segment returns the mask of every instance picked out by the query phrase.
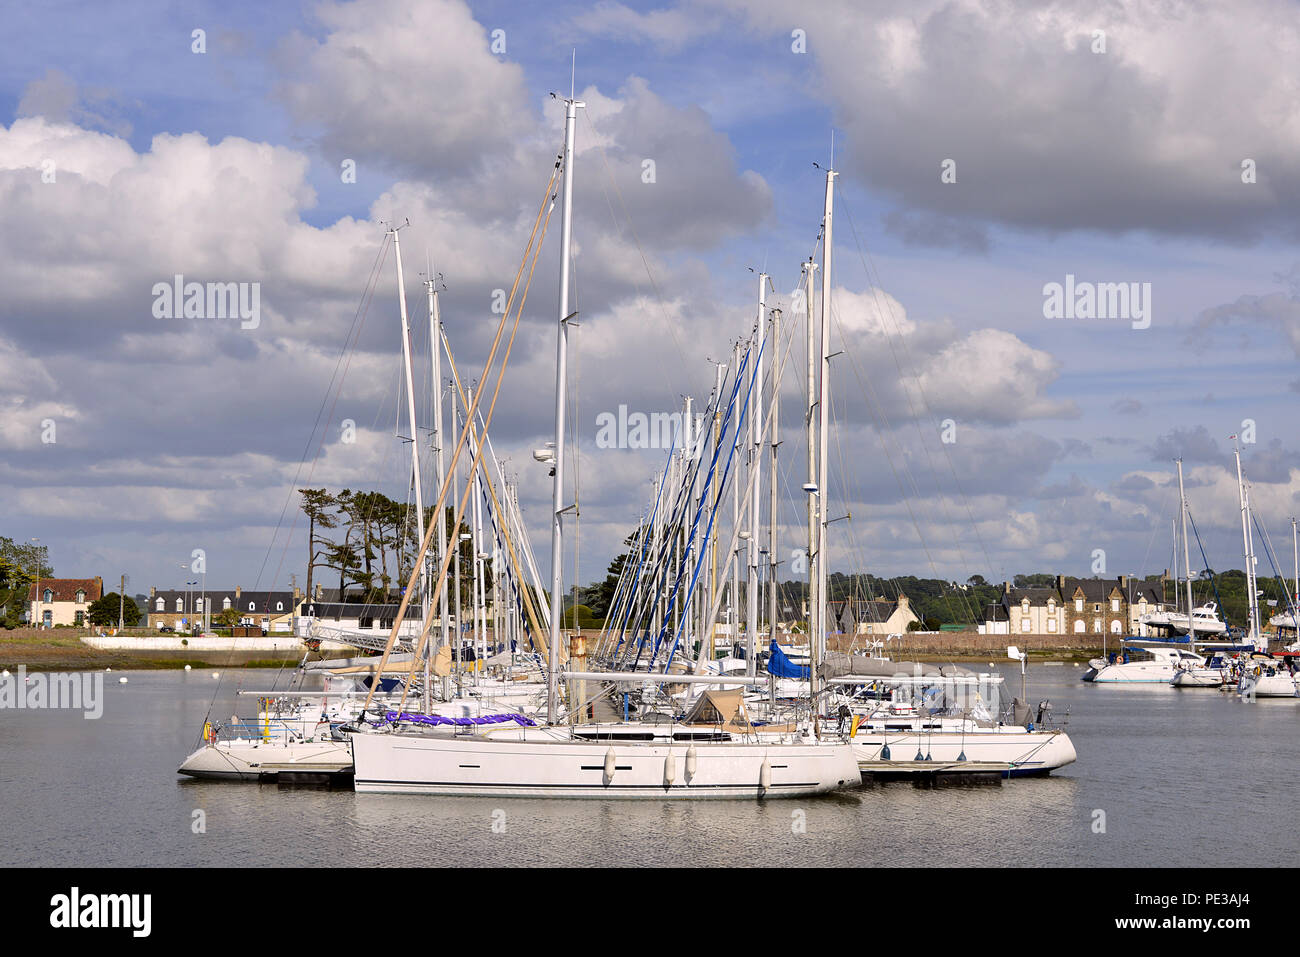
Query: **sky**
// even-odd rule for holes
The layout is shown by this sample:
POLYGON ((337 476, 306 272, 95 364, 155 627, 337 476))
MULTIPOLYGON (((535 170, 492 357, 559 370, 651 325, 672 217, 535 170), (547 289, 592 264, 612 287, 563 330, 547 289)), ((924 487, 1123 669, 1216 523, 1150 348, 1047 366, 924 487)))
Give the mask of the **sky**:
MULTIPOLYGON (((830 506, 832 571, 1000 581, 1020 572, 1147 574, 1171 567, 1177 457, 1209 567, 1243 566, 1233 435, 1237 434, 1253 506, 1286 575, 1291 574, 1291 520, 1300 503, 1300 6, 1294 3, 817 2, 546 3, 368 0, 341 3, 133 2, 109 5, 8 5, 0 54, 0 535, 47 544, 58 576, 130 576, 129 591, 182 586, 196 548, 214 585, 280 589, 304 574, 305 534, 296 488, 376 488, 404 500, 407 462, 396 271, 384 231, 399 223, 422 429, 430 424, 426 263, 440 276, 442 319, 464 376, 477 379, 495 331, 494 291, 510 288, 562 140, 563 102, 571 86, 581 102, 575 153, 574 298, 580 317, 568 360, 578 524, 564 558, 567 583, 597 579, 648 505, 665 451, 598 447, 597 417, 619 409, 665 413, 708 398, 715 367, 754 323, 759 271, 771 275, 767 306, 785 310, 779 526, 783 553, 804 537, 803 318, 791 296, 818 241, 827 167, 837 170, 833 249, 830 506), (168 315, 156 290, 176 277, 258 290, 256 320, 168 315), (1051 285, 1125 284, 1135 295, 1093 317, 1050 308, 1051 285)), ((547 232, 491 432, 526 514, 543 574, 549 565, 550 480, 530 454, 553 434, 558 222, 547 232)))

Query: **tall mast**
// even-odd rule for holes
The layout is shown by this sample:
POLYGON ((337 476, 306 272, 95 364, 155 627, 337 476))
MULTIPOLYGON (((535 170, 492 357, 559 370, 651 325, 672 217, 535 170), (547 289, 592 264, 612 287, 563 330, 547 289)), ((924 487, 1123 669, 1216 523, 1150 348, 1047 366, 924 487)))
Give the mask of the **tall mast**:
POLYGON ((1291 522, 1293 529, 1293 557, 1295 572, 1295 578, 1291 609, 1293 625, 1297 625, 1297 635, 1300 635, 1300 537, 1297 537, 1297 519, 1292 517, 1291 522))
POLYGON ((749 468, 756 475, 753 485, 753 492, 749 502, 746 587, 747 675, 754 678, 756 671, 756 645, 759 611, 759 573, 758 542, 760 515, 761 467, 763 375, 763 356, 765 337, 765 302, 767 273, 759 273, 758 310, 754 336, 754 354, 756 358, 753 368, 753 381, 750 391, 750 423, 751 443, 749 453, 749 468))
POLYGON ((1234 440, 1234 450, 1239 486, 1239 500, 1242 518, 1243 538, 1249 619, 1248 639, 1258 647, 1260 632, 1257 603, 1253 548, 1249 526, 1250 516, 1249 501, 1241 465, 1239 448, 1234 440))
POLYGON ((1180 496, 1180 510, 1182 514, 1182 535, 1184 555, 1184 568, 1187 579, 1187 598, 1188 632, 1189 642, 1194 643, 1196 639, 1193 616, 1193 599, 1189 544, 1187 533, 1187 518, 1189 507, 1185 496, 1183 479, 1182 458, 1176 460, 1177 464, 1180 496))
POLYGON ((807 465, 807 512, 808 534, 807 544, 808 570, 807 609, 810 652, 813 646, 813 635, 816 612, 816 570, 813 561, 817 543, 817 518, 815 492, 817 485, 817 455, 816 426, 814 418, 816 403, 816 337, 813 313, 814 294, 813 275, 817 267, 811 257, 803 266, 806 290, 807 378, 806 411, 807 465))
MULTIPOLYGON (((441 363, 442 331, 436 279, 430 266, 427 292, 429 301, 432 377, 433 418, 432 445, 435 455, 436 479, 440 491, 445 481, 445 473, 441 363)), ((441 631, 440 649, 449 645, 448 595, 445 587, 440 590, 439 601, 439 612, 441 631)), ((439 562, 446 556, 446 524, 444 515, 434 515, 433 519, 437 524, 437 554, 439 562)), ((449 682, 444 676, 443 683, 444 698, 448 695, 449 682)))
POLYGON ((569 313, 574 142, 577 109, 585 105, 573 98, 566 99, 565 140, 562 162, 563 179, 562 190, 559 296, 557 347, 552 532, 550 616, 550 637, 548 649, 548 678, 547 723, 554 725, 557 719, 558 675, 562 614, 562 585, 564 468, 567 368, 567 346, 569 313))
MULTIPOLYGON (((403 362, 406 386, 412 462, 412 479, 417 517, 418 541, 423 541, 425 528, 422 502, 421 477, 419 459, 419 445, 417 434, 410 335, 398 230, 394 228, 389 231, 393 239, 396 263, 399 305, 402 329, 403 362)), ((426 618, 428 610, 427 568, 422 564, 420 579, 421 606, 426 618)))
POLYGON ((813 702, 814 727, 817 731, 816 674, 824 652, 827 630, 827 587, 828 557, 827 553, 828 447, 830 363, 831 286, 833 230, 834 169, 827 169, 826 174, 823 233, 822 289, 820 308, 820 341, 819 348, 820 368, 818 388, 818 469, 819 483, 817 493, 817 546, 814 558, 817 572, 817 626, 813 636, 810 663, 810 692, 813 702))
POLYGON ((778 603, 777 590, 777 533, 778 499, 777 463, 779 439, 779 402, 782 363, 780 359, 780 327, 781 309, 773 309, 771 315, 771 346, 773 357, 772 366, 773 370, 772 393, 774 399, 772 407, 769 476, 770 489, 769 510, 768 562, 769 568, 768 580, 769 586, 768 626, 770 639, 775 641, 778 603))

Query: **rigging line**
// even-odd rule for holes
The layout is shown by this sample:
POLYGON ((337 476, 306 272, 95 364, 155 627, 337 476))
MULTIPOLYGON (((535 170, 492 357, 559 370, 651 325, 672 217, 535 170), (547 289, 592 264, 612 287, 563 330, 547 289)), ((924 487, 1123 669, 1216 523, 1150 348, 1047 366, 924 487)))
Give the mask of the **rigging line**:
MULTIPOLYGON (((532 254, 532 260, 528 267, 527 276, 506 347, 500 365, 496 371, 496 382, 487 415, 483 421, 483 435, 485 435, 494 415, 501 388, 517 334, 518 329, 537 263, 540 258, 543 242, 555 204, 551 202, 548 208, 543 200, 543 206, 546 210, 545 219, 541 224, 541 233, 532 254)), ((486 374, 475 391, 474 397, 465 417, 466 425, 463 431, 463 439, 467 440, 471 432, 475 433, 478 450, 472 457, 466 480, 466 486, 454 518, 453 539, 458 535, 465 516, 465 509, 473 489, 473 479, 476 472, 482 465, 484 447, 476 426, 475 420, 482 392, 486 384, 486 374)), ((427 644, 434 615, 434 602, 438 601, 442 589, 445 583, 447 570, 450 566, 451 560, 449 556, 444 559, 439 572, 435 593, 430 597, 430 608, 422 623, 420 640, 415 652, 415 660, 421 660, 427 644)), ((499 325, 493 351, 490 353, 488 367, 491 368, 491 359, 505 326, 505 315, 499 325)), ((427 549, 432 539, 432 524, 422 544, 422 552, 427 549)), ((401 705, 403 709, 410 689, 409 683, 403 690, 401 705)), ((552 185, 560 165, 558 161, 552 173, 552 185)), ((464 444, 463 440, 456 451, 458 455, 464 444)), ((414 575, 408 588, 413 587, 414 575)), ((535 224, 534 234, 538 228, 535 224)), ((455 464, 456 456, 452 457, 455 464)))
MULTIPOLYGON (((290 504, 298 490, 298 483, 305 463, 318 429, 321 437, 307 477, 309 483, 322 450, 324 441, 324 431, 321 427, 321 419, 335 382, 339 381, 339 390, 335 392, 327 422, 332 420, 343 378, 345 378, 351 362, 351 352, 359 338, 373 298, 373 293, 386 258, 387 246, 387 233, 378 249, 347 335, 341 348, 310 434, 294 476, 294 480, 286 496, 276 527, 254 582, 255 589, 260 584, 290 504), (343 367, 342 378, 338 371, 343 367)), ((297 523, 297 510, 281 553, 281 557, 274 576, 277 580, 297 523)), ((214 691, 205 715, 205 721, 210 717, 220 686, 219 682, 214 691)), ((228 670, 234 654, 235 648, 233 641, 223 673, 228 670)), ((267 606, 263 610, 263 614, 269 614, 269 596, 267 606)))
MULTIPOLYGON (((965 507, 979 546, 985 557, 986 567, 991 570, 993 566, 992 561, 979 530, 967 497, 962 489, 954 464, 946 448, 942 450, 953 478, 954 485, 965 507)), ((928 403, 917 372, 915 359, 911 354, 910 347, 901 332, 901 325, 893 314, 893 307, 886 303, 890 317, 898 331, 896 336, 908 355, 908 360, 913 370, 912 374, 923 409, 933 422, 934 414, 928 403)), ((873 281, 871 274, 875 274, 874 285, 883 294, 884 289, 870 254, 865 251, 858 235, 854 221, 847 203, 843 203, 845 213, 855 240, 855 244, 857 248, 869 281, 873 281), (866 267, 869 260, 871 264, 870 270, 866 267)), ((890 347, 901 375, 903 367, 899 362, 891 339, 890 347)), ((919 419, 913 410, 913 420, 919 434, 920 430, 919 419)), ((922 444, 929 460, 929 446, 925 442, 922 434, 922 444)), ((880 308, 877 296, 873 296, 873 303, 879 314, 880 308)), ((938 490, 938 472, 930 465, 935 478, 937 492, 938 490)), ((905 386, 903 390, 911 407, 911 396, 905 386)), ((957 545, 961 557, 960 545, 955 534, 954 541, 957 545)), ((947 517, 945 504, 945 520, 955 527, 947 517)), ((941 504, 944 496, 940 491, 941 504)))
MULTIPOLYGON (((506 310, 501 316, 484 368, 484 378, 490 373, 496 360, 496 356, 523 273, 528 264, 528 256, 533 254, 533 269, 541 248, 541 240, 537 234, 545 214, 547 225, 555 203, 554 191, 561 164, 558 159, 553 167, 527 244, 513 283, 506 310)), ((414 567, 397 614, 393 630, 386 642, 379 669, 382 674, 398 638, 398 633, 415 584, 415 571, 421 564, 432 540, 435 524, 431 522, 414 563, 414 567)), ((461 431, 433 510, 441 519, 443 506, 468 437, 468 429, 461 431)), ((445 578, 452 554, 459 554, 459 547, 454 552, 450 548, 442 559, 430 608, 435 607, 445 584, 445 578)), ((524 297, 520 302, 510 340, 512 346, 533 273, 529 270, 529 283, 524 286, 524 297)), ((509 346, 502 363, 488 418, 489 425, 509 353, 509 346)), ((458 534, 464 506, 468 496, 468 485, 467 494, 461 501, 456 517, 453 537, 458 534)), ((427 636, 431 618, 423 621, 420 652, 427 636)), ((377 682, 371 688, 363 705, 362 716, 370 705, 377 682)), ((472 406, 476 411, 481 400, 482 390, 476 390, 472 406)), ((546 233, 543 227, 542 236, 546 233)))

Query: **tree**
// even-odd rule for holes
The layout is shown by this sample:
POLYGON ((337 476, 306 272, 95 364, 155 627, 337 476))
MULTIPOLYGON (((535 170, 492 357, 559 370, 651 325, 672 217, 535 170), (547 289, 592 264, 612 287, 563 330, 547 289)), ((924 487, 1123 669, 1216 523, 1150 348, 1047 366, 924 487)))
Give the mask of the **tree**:
POLYGON ((238 625, 241 617, 239 611, 232 607, 224 609, 215 616, 215 621, 224 627, 229 628, 233 628, 238 625))
POLYGON ((332 510, 337 504, 334 498, 322 487, 321 489, 299 489, 302 498, 300 506, 309 519, 308 556, 306 586, 309 599, 312 595, 314 570, 325 551, 317 551, 317 545, 327 544, 327 540, 318 540, 316 532, 318 526, 323 530, 337 527, 337 517, 332 510))
POLYGON ((90 624, 104 626, 116 626, 119 620, 119 612, 125 626, 134 626, 140 622, 141 612, 132 598, 122 599, 117 592, 110 592, 91 604, 88 610, 87 618, 90 624))

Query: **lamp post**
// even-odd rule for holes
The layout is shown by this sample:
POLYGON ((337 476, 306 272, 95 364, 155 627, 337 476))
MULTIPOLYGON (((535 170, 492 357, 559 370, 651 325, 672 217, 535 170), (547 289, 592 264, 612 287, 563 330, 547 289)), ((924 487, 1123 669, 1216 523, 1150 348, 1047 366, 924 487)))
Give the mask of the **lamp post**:
POLYGON ((39 543, 39 538, 33 538, 29 540, 38 547, 34 550, 36 564, 35 587, 33 599, 33 604, 32 617, 35 621, 39 621, 38 628, 43 628, 43 619, 39 618, 40 602, 40 592, 39 585, 41 566, 39 543))

